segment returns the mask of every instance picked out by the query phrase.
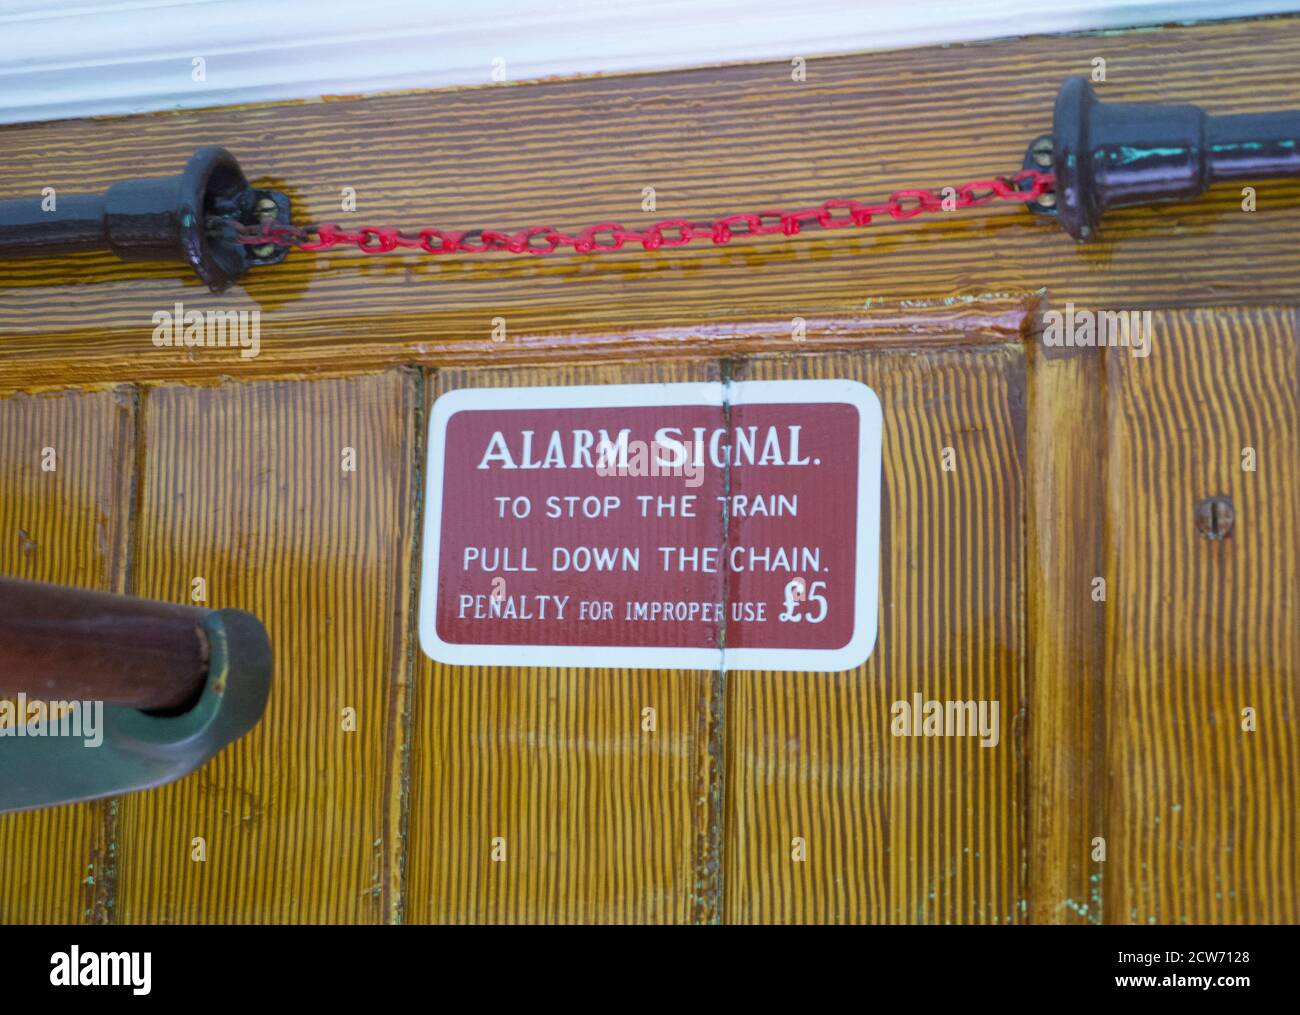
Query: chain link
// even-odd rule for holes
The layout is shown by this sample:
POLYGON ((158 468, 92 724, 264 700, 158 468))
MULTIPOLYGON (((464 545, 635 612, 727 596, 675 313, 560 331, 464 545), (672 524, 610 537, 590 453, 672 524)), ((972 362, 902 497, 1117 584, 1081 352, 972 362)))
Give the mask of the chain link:
POLYGON ((577 254, 618 251, 626 244, 640 244, 645 251, 684 246, 697 239, 725 245, 737 236, 778 234, 794 237, 809 227, 829 230, 870 225, 875 218, 886 215, 895 220, 907 220, 923 214, 985 205, 994 201, 1035 202, 1055 186, 1053 174, 1028 168, 1011 177, 972 181, 955 188, 897 190, 883 203, 867 204, 849 199, 831 199, 816 207, 795 211, 767 210, 733 215, 699 224, 683 219, 665 219, 642 230, 628 229, 616 222, 600 222, 572 236, 549 226, 535 226, 512 233, 483 229, 463 232, 425 228, 414 234, 391 227, 365 226, 350 232, 332 223, 300 227, 274 224, 248 225, 233 221, 223 222, 240 244, 288 246, 307 251, 322 251, 341 245, 353 245, 365 254, 385 254, 404 248, 434 255, 500 252, 546 256, 570 246, 577 254))

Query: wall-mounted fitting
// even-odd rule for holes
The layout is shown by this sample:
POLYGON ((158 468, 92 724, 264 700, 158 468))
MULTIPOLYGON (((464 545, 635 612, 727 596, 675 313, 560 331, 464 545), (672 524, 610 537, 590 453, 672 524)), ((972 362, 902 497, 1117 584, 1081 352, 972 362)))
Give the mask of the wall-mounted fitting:
POLYGON ((1190 200, 1202 195, 1212 183, 1300 176, 1300 111, 1210 117, 1199 106, 1146 103, 1111 103, 1099 101, 1087 77, 1067 78, 1056 98, 1052 135, 1036 138, 1027 149, 1023 167, 1035 169, 1053 168, 1056 190, 1050 203, 1028 203, 1036 214, 1057 217, 1066 231, 1078 241, 1095 240, 1103 213, 1113 208, 1190 200))
POLYGON ((243 276, 247 268, 283 261, 289 248, 271 245, 251 247, 237 242, 233 230, 223 227, 230 222, 254 227, 269 222, 290 225, 290 201, 282 192, 251 188, 233 155, 221 147, 209 146, 198 149, 178 176, 130 180, 117 183, 100 195, 56 194, 52 209, 46 210, 40 197, 0 200, 0 259, 33 256, 48 256, 75 251, 108 250, 126 261, 176 261, 188 263, 213 292, 221 292, 243 276))

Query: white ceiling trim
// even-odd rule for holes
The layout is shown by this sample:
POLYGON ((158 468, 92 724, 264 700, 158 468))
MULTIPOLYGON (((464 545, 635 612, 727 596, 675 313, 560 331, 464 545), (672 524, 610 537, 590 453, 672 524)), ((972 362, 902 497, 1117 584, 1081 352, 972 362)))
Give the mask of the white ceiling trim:
POLYGON ((214 106, 233 103, 494 83, 494 71, 506 81, 767 60, 1008 37, 1281 13, 1296 10, 1298 0, 1177 0, 1064 0, 1050 5, 1019 0, 870 0, 563 0, 546 4, 504 0, 0 0, 0 123, 214 106), (204 80, 194 80, 194 59, 203 59, 204 80))

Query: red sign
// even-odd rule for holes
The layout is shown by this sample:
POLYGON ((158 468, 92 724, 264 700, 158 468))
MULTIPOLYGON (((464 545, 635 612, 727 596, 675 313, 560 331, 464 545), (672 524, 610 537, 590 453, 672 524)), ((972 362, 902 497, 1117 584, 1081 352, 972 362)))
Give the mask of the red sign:
POLYGON ((881 411, 874 393, 856 381, 826 380, 548 388, 463 389, 445 394, 434 404, 430 430, 420 630, 423 651, 439 661, 472 665, 595 666, 714 669, 843 670, 862 664, 875 644, 877 604, 881 411))

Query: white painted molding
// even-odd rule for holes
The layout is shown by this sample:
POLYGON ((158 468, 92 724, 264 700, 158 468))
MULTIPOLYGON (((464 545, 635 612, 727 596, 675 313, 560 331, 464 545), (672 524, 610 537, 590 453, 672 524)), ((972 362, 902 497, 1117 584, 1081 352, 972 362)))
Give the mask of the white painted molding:
POLYGON ((1021 35, 1130 27, 1181 21, 1284 13, 1300 7, 1296 0, 1068 0, 1045 5, 1022 0, 869 0, 562 0, 543 5, 522 0, 0 0, 0 123, 213 106, 233 103, 491 83, 495 65, 507 80, 685 67, 937 44, 1021 35), (205 81, 193 81, 194 58, 204 60, 205 81))

